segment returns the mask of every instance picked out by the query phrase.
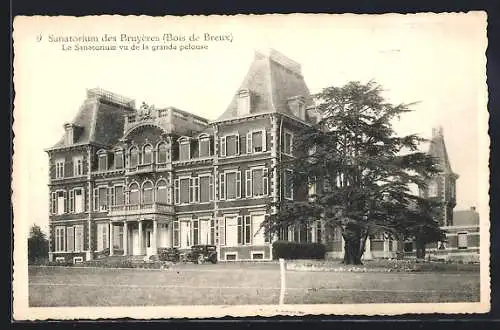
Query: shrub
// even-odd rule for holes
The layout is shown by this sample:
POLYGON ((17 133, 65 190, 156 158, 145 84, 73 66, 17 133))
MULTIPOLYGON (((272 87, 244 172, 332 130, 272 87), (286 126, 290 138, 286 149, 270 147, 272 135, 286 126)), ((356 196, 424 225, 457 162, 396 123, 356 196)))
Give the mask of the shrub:
POLYGON ((273 259, 277 259, 281 258, 288 259, 324 259, 326 251, 325 245, 318 243, 303 243, 283 241, 277 241, 273 243, 273 259))
POLYGON ((160 261, 164 261, 177 262, 179 261, 180 254, 177 248, 159 248, 158 251, 158 258, 160 261))

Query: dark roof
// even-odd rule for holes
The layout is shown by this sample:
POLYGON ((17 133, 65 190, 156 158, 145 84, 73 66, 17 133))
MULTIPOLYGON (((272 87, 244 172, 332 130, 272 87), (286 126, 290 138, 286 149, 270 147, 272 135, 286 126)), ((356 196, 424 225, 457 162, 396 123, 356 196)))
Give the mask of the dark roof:
POLYGON ((453 225, 456 226, 479 225, 479 214, 477 211, 473 210, 462 210, 458 211, 454 211, 453 214, 453 225))
MULTIPOLYGON (((118 98, 125 100, 130 100, 111 93, 101 90, 94 89, 87 92, 87 96, 74 119, 71 123, 76 127, 74 135, 74 144, 93 143, 103 145, 111 145, 116 144, 123 134, 124 124, 124 113, 133 110, 131 101, 121 102, 118 98), (113 95, 117 99, 112 99, 109 95, 113 95)), ((63 136, 52 148, 64 146, 66 131, 63 136)))
MULTIPOLYGON (((244 89, 250 90, 252 100, 252 107, 251 114, 275 112, 283 113, 294 116, 288 106, 288 99, 292 97, 303 96, 305 100, 305 104, 306 108, 314 105, 313 100, 301 72, 300 65, 297 63, 274 50, 270 50, 268 55, 256 51, 254 59, 238 91, 244 89)), ((233 98, 227 109, 216 121, 220 121, 239 117, 237 116, 237 92, 233 98)))
POLYGON ((451 167, 449 157, 447 152, 442 128, 433 128, 433 135, 430 144, 428 152, 429 155, 437 159, 438 159, 441 170, 446 174, 454 174, 451 167))

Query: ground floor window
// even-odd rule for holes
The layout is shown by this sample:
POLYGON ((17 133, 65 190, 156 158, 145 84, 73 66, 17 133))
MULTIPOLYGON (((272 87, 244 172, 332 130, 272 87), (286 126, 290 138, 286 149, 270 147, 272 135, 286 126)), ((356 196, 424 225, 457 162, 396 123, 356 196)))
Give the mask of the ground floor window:
POLYGON ((100 251, 105 250, 103 249, 109 248, 109 235, 108 231, 109 227, 109 224, 105 223, 99 223, 101 224, 97 224, 97 250, 100 251))
POLYGON ((180 227, 179 220, 174 220, 173 225, 173 246, 175 247, 179 247, 180 239, 180 227))
POLYGON ((55 228, 55 250, 56 252, 65 250, 65 227, 60 226, 55 228))

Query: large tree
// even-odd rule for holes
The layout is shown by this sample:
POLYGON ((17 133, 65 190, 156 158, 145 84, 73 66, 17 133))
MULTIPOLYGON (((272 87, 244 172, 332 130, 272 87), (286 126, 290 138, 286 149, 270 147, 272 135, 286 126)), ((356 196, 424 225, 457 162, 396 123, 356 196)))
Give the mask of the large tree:
POLYGON ((41 229, 39 225, 34 224, 30 229, 30 235, 28 239, 28 259, 29 263, 33 263, 39 260, 43 260, 48 257, 49 245, 46 235, 41 229))
POLYGON ((421 188, 425 188, 426 183, 431 176, 439 171, 435 160, 425 153, 418 151, 419 144, 426 140, 414 134, 398 136, 392 126, 394 119, 409 112, 411 104, 392 105, 383 98, 381 86, 372 81, 366 84, 351 82, 342 87, 328 87, 316 95, 317 109, 322 115, 322 119, 314 126, 305 128, 294 138, 294 159, 279 165, 282 169, 287 168, 293 170, 290 179, 294 187, 301 192, 297 196, 305 196, 304 191, 311 185, 315 186, 313 194, 295 201, 284 200, 277 203, 277 213, 269 218, 265 225, 267 231, 275 233, 292 225, 306 225, 312 221, 322 219, 327 233, 339 227, 345 242, 344 264, 360 264, 367 237, 380 232, 395 236, 414 234, 419 237, 418 232, 425 228, 426 237, 431 237, 430 231, 440 237, 440 230, 436 222, 429 221, 430 211, 429 207, 421 207, 425 200, 413 194, 408 185, 415 184, 421 188))

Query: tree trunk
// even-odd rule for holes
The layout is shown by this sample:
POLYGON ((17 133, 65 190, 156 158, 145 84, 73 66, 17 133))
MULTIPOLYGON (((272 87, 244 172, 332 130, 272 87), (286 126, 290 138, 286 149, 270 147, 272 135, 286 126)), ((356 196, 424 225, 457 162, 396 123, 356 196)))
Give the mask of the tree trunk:
POLYGON ((361 238, 358 236, 347 236, 347 235, 343 237, 345 241, 344 248, 344 256, 343 263, 347 265, 362 265, 361 258, 361 238))
POLYGON ((425 257, 426 252, 425 249, 425 244, 424 242, 420 240, 416 240, 416 255, 417 259, 424 259, 425 257))

